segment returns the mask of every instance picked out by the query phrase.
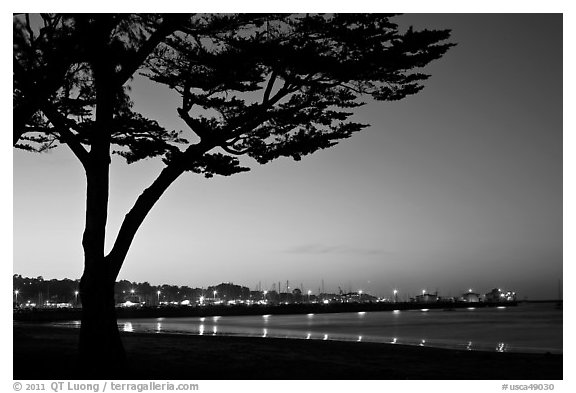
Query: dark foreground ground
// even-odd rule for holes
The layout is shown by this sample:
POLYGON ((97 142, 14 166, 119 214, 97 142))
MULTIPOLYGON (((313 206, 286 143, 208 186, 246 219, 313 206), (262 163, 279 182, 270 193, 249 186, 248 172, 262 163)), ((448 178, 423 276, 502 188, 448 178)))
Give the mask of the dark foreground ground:
MULTIPOLYGON (((223 379, 258 380, 287 379, 291 380, 314 379, 328 380, 357 379, 381 380, 424 379, 459 380, 463 379, 506 380, 541 380, 562 379, 562 355, 501 353, 450 350, 385 344, 307 340, 293 340, 266 338, 251 338, 146 334, 126 333, 123 338, 128 355, 128 363, 122 375, 110 376, 110 379, 183 380, 219 380, 223 379)), ((14 379, 81 379, 83 375, 79 372, 76 349, 78 330, 40 326, 14 326, 13 332, 14 344, 14 379)))

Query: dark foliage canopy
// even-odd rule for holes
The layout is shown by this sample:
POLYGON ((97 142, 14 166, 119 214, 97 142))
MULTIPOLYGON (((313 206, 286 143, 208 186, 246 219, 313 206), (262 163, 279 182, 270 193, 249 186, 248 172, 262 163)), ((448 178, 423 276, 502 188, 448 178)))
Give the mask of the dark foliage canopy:
POLYGON ((45 151, 64 143, 84 162, 95 141, 103 137, 110 143, 113 152, 125 158, 128 163, 152 157, 161 157, 165 163, 207 176, 232 174, 248 170, 240 164, 238 156, 247 155, 262 164, 283 156, 295 159, 329 147, 367 126, 350 120, 354 108, 363 104, 362 99, 398 100, 420 91, 429 76, 420 69, 441 56, 451 47, 448 30, 400 31, 393 15, 372 14, 290 15, 279 14, 111 15, 15 15, 14 20, 13 76, 14 146, 33 151, 45 151), (135 113, 129 95, 130 78, 138 73, 179 92, 182 104, 175 110, 194 134, 193 138, 184 139, 182 131, 166 130, 148 114, 135 113), (113 119, 104 130, 97 123, 97 89, 95 81, 105 79, 114 90, 113 119), (190 153, 199 143, 205 147, 200 155, 190 153), (102 71, 104 61, 112 72, 102 71))

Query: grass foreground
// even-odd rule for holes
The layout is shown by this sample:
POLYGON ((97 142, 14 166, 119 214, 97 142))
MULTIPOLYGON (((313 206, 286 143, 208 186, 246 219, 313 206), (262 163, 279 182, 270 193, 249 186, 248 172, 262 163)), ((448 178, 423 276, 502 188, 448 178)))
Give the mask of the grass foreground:
MULTIPOLYGON (((121 333, 128 357, 127 365, 120 375, 110 376, 110 379, 181 380, 343 380, 351 379, 374 380, 468 380, 472 379, 493 380, 562 380, 563 356, 556 354, 524 354, 453 350, 385 344, 287 339, 219 336, 199 336, 164 334, 121 333)), ((23 325, 15 324, 13 330, 13 378, 21 380, 44 379, 83 379, 77 360, 78 330, 38 325, 23 325)))

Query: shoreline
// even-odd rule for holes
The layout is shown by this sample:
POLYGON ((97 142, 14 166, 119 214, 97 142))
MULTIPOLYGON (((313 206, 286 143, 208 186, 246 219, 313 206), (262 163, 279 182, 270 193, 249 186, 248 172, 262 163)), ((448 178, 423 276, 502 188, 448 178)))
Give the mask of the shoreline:
MULTIPOLYGON (((250 334, 221 332, 215 333, 206 332, 205 334, 194 333, 189 331, 139 331, 134 332, 123 330, 119 327, 120 333, 128 335, 153 335, 168 336, 219 337, 241 338, 252 339, 271 339, 292 340, 315 341, 329 341, 336 342, 377 344, 398 346, 415 347, 425 347, 445 350, 483 352, 491 353, 496 352, 502 352, 522 354, 540 354, 563 355, 563 349, 530 347, 525 350, 505 350, 499 351, 491 347, 486 346, 479 348, 467 348, 464 343, 456 345, 432 341, 428 340, 426 345, 422 345, 421 340, 406 340, 395 342, 371 339, 364 337, 360 340, 353 338, 338 336, 333 336, 330 338, 308 337, 292 335, 281 335, 267 334, 265 337, 260 334, 250 334)), ((40 326, 60 328, 76 330, 81 327, 78 325, 72 325, 59 321, 57 322, 42 322, 40 326)), ((21 326, 34 326, 35 323, 19 322, 15 322, 21 326)))
MULTIPOLYGON (((322 314, 331 313, 364 312, 387 311, 401 310, 438 309, 448 310, 471 308, 517 307, 520 302, 509 302, 489 303, 479 302, 475 303, 453 302, 417 303, 411 302, 383 303, 346 303, 324 304, 304 304, 237 306, 216 305, 203 307, 193 306, 175 306, 159 307, 155 306, 132 308, 116 308, 117 319, 127 318, 196 317, 223 316, 243 316, 268 314, 273 315, 305 314, 312 313, 322 314)), ((13 320, 27 322, 41 322, 79 320, 81 316, 81 307, 72 309, 23 309, 13 312, 13 320)))
MULTIPOLYGON (((238 380, 332 380, 355 379, 377 380, 430 379, 440 380, 495 379, 563 379, 563 356, 559 354, 528 354, 524 353, 471 351, 384 343, 311 340, 231 336, 198 336, 169 333, 131 333, 121 332, 122 338, 129 359, 121 375, 109 376, 116 379, 238 380)), ((17 324, 13 326, 14 358, 14 379, 82 379, 83 375, 78 366, 77 357, 78 330, 38 325, 25 325, 17 324), (37 359, 50 359, 39 367, 37 359)))

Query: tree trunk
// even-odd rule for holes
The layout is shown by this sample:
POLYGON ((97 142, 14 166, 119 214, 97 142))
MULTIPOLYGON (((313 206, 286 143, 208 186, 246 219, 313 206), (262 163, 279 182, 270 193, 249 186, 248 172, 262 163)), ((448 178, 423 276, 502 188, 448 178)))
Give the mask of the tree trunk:
POLYGON ((105 18, 96 30, 99 45, 94 46, 95 55, 94 70, 96 93, 96 130, 90 137, 91 148, 85 168, 86 174, 86 220, 82 243, 84 251, 84 270, 80 285, 80 293, 83 306, 79 347, 81 373, 91 378, 112 378, 117 376, 125 361, 125 354, 117 326, 114 295, 114 286, 117 274, 112 273, 110 259, 104 255, 108 209, 109 187, 110 143, 116 96, 119 86, 114 85, 114 70, 107 44, 111 26, 105 18))
POLYGON ((82 315, 79 347, 80 351, 81 371, 82 376, 91 379, 108 377, 112 378, 121 376, 126 362, 126 356, 117 325, 114 292, 115 276, 109 274, 107 261, 103 260, 98 265, 102 268, 85 270, 80 283, 80 294, 82 302, 82 315))

